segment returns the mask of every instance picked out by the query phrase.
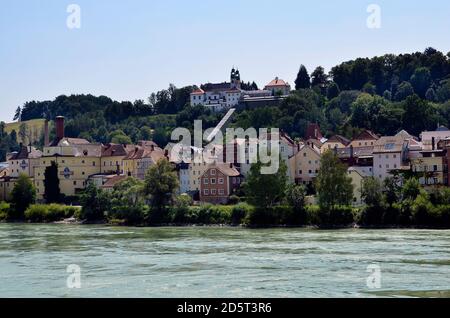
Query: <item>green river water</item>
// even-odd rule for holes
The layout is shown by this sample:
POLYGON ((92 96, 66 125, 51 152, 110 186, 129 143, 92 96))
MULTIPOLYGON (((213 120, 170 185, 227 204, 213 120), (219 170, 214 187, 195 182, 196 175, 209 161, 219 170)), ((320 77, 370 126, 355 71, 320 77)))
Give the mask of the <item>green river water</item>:
POLYGON ((259 230, 235 228, 203 227, 169 228, 141 228, 63 225, 0 224, 0 297, 238 297, 450 297, 450 231, 430 230, 365 230, 357 229, 324 231, 308 229, 269 229, 259 230), (67 281, 70 274, 66 269, 71 263, 80 267, 80 288, 68 288, 67 281), (367 285, 368 266, 378 266, 380 270, 380 285, 376 287, 367 285))

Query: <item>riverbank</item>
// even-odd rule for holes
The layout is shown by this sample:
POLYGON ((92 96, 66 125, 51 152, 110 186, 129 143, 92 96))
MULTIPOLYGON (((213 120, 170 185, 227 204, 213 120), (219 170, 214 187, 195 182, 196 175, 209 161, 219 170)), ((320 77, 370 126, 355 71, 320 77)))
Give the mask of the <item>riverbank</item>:
POLYGON ((0 213, 0 222, 46 223, 67 224, 94 224, 118 226, 150 227, 223 226, 253 228, 297 228, 340 229, 354 228, 369 229, 450 229, 450 209, 433 210, 429 213, 421 209, 417 211, 406 205, 375 209, 369 208, 336 207, 331 210, 322 209, 318 206, 305 206, 301 208, 296 208, 289 206, 276 206, 268 208, 259 208, 243 203, 226 206, 213 205, 191 206, 170 206, 162 210, 153 211, 149 209, 146 214, 132 215, 127 218, 118 218, 106 212, 98 218, 85 218, 82 207, 67 206, 58 204, 42 205, 31 205, 19 220, 8 218, 8 212, 12 208, 8 205, 3 204, 0 213))

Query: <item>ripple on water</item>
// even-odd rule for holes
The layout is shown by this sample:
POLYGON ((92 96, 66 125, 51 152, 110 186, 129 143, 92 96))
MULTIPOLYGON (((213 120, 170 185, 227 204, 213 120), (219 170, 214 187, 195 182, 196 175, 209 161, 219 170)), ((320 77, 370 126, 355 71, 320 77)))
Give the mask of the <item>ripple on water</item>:
POLYGON ((236 228, 130 228, 95 226, 68 226, 13 224, 0 224, 0 297, 231 297, 449 297, 450 283, 450 231, 408 230, 362 230, 354 229, 330 231, 319 231, 308 229, 271 229, 255 230, 236 228), (82 276, 82 289, 74 291, 66 289, 67 269, 68 264, 77 264, 81 266, 82 276), (382 289, 378 291, 367 290, 366 281, 368 274, 367 265, 379 264, 382 271, 382 289))

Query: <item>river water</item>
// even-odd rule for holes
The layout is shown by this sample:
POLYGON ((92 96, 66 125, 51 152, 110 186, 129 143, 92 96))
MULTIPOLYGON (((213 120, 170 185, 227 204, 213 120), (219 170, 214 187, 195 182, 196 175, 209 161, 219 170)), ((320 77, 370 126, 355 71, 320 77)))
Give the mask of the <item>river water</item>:
POLYGON ((201 227, 177 228, 137 228, 93 226, 6 224, 0 224, 0 297, 238 297, 450 297, 450 231, 418 230, 340 230, 324 231, 304 229, 272 229, 256 230, 236 228, 201 227))

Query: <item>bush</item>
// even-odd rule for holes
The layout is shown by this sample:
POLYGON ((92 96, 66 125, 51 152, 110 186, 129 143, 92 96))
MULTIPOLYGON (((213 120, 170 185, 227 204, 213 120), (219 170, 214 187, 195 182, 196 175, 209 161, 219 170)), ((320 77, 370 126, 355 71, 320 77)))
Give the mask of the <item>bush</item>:
POLYGON ((36 204, 30 206, 25 212, 25 219, 32 222, 53 222, 63 220, 63 219, 75 216, 80 212, 80 208, 70 206, 66 206, 57 204, 53 204, 45 205, 36 204))
POLYGON ((245 219, 245 223, 252 226, 297 226, 306 224, 306 211, 302 209, 295 209, 290 206, 277 206, 270 208, 256 208, 248 212, 245 219))
POLYGON ((313 206, 308 208, 307 212, 308 216, 308 222, 312 225, 316 225, 322 227, 347 226, 355 222, 355 216, 358 212, 349 206, 344 206, 336 207, 332 210, 328 210, 314 206, 313 206))
POLYGON ((205 205, 198 209, 197 219, 196 223, 203 224, 231 224, 232 207, 228 206, 221 206, 205 205))
POLYGON ((5 202, 1 202, 0 205, 0 221, 3 221, 8 219, 9 218, 10 208, 10 204, 9 204, 5 202))
POLYGON ((244 220, 248 214, 252 212, 254 208, 250 205, 245 203, 241 203, 233 207, 231 217, 231 224, 236 225, 238 225, 243 224, 244 220))
POLYGON ((239 197, 235 195, 231 195, 229 198, 228 203, 231 205, 235 205, 239 203, 240 202, 240 198, 239 197))

